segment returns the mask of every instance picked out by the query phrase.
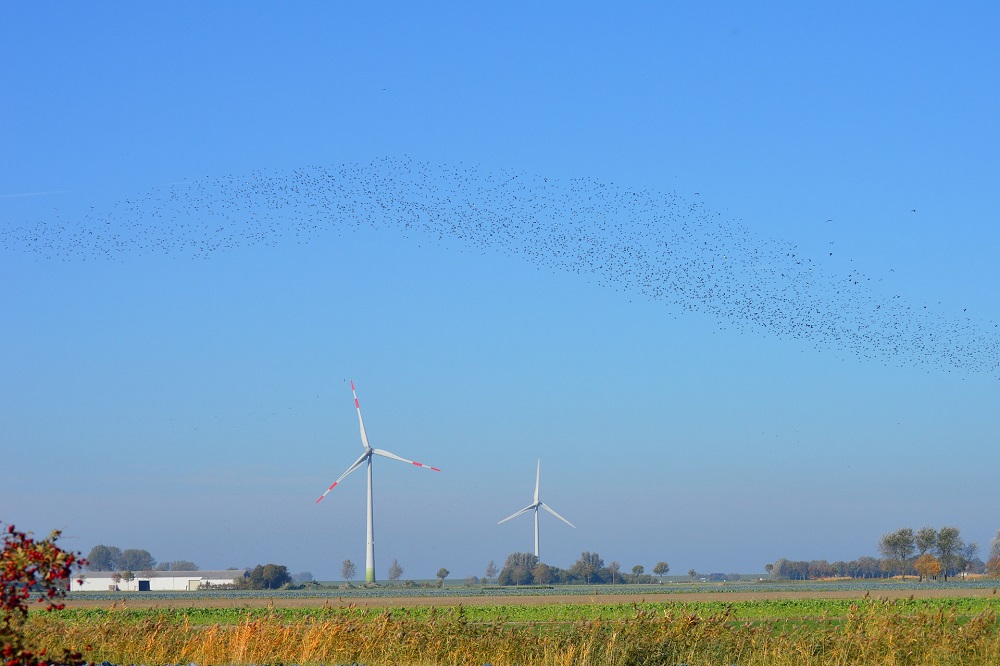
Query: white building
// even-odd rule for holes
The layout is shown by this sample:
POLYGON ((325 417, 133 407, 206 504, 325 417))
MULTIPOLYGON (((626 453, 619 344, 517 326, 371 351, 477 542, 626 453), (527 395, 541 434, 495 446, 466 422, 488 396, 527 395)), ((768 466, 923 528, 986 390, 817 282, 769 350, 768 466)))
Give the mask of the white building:
POLYGON ((71 591, 193 591, 217 585, 228 585, 233 583, 234 579, 249 577, 248 569, 229 569, 231 570, 199 571, 156 571, 134 572, 135 577, 133 581, 115 580, 115 572, 105 571, 91 571, 81 572, 72 578, 71 591))

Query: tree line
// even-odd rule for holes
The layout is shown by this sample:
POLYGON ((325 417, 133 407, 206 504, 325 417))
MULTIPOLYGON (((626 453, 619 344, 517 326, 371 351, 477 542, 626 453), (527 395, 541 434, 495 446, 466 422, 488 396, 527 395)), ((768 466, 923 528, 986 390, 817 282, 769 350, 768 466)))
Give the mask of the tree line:
POLYGON ((840 561, 831 563, 825 560, 794 561, 783 558, 765 567, 771 577, 790 580, 802 580, 837 577, 858 578, 882 578, 914 576, 920 580, 945 578, 961 574, 988 574, 1000 578, 1000 529, 992 539, 987 563, 976 557, 980 547, 974 542, 965 542, 958 527, 947 526, 941 528, 925 527, 915 531, 907 527, 883 534, 877 543, 881 558, 866 556, 847 562, 840 561))
POLYGON ((170 561, 158 563, 148 550, 140 549, 121 549, 116 546, 110 546, 101 544, 93 547, 87 557, 87 569, 91 571, 186 571, 197 571, 199 566, 190 561, 184 560, 170 561))
MULTIPOLYGON (((568 570, 541 562, 533 553, 522 552, 509 554, 502 569, 498 569, 494 561, 490 561, 483 579, 487 584, 512 585, 599 584, 653 583, 658 581, 651 575, 646 573, 643 565, 634 565, 629 572, 623 571, 619 562, 613 561, 606 564, 597 552, 584 551, 576 562, 568 570)), ((669 564, 661 561, 654 566, 652 571, 662 583, 662 577, 669 572, 669 564)))

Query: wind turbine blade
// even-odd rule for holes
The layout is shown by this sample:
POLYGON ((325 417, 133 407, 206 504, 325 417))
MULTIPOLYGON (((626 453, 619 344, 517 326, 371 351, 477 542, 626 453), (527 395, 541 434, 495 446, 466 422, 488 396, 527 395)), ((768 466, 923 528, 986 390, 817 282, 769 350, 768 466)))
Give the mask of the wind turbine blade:
POLYGON ((439 472, 441 471, 440 469, 418 462, 406 459, 387 451, 379 449, 373 449, 373 453, 381 456, 386 457, 417 466, 439 472))
POLYGON ((570 526, 575 528, 575 526, 543 502, 539 505, 557 518, 558 518, 570 526))
POLYGON ((336 485, 348 475, 359 467, 370 457, 370 453, 366 452, 350 467, 317 499, 315 503, 319 503, 336 485))
POLYGON ((534 502, 539 502, 539 492, 540 470, 540 458, 537 463, 536 474, 536 485, 534 495, 534 502))
POLYGON ((363 445, 366 449, 370 448, 363 421, 360 407, 353 382, 351 379, 351 388, 354 398, 355 405, 358 413, 361 437, 363 445))
POLYGON ((537 505, 533 504, 522 509, 498 522, 497 524, 501 524, 513 518, 535 509, 537 505))

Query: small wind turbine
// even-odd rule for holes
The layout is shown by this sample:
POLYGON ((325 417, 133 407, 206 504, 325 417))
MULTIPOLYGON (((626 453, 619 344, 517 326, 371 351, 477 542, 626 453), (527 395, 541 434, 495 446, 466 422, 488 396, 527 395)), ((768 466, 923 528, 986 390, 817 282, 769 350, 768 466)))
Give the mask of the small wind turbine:
POLYGON ((538 517, 538 509, 541 507, 570 526, 575 528, 575 526, 539 499, 540 461, 539 458, 536 474, 536 483, 533 503, 498 522, 500 524, 525 513, 529 511, 534 511, 534 556, 539 557, 539 540, 538 517))
POLYGON ((317 504, 343 479, 362 465, 367 463, 367 543, 366 566, 366 582, 375 582, 374 555, 372 472, 372 460, 374 455, 390 458, 435 471, 440 472, 438 468, 406 459, 384 450, 372 448, 369 443, 364 426, 359 403, 353 382, 351 380, 351 388, 359 418, 360 432, 364 453, 316 500, 317 504))

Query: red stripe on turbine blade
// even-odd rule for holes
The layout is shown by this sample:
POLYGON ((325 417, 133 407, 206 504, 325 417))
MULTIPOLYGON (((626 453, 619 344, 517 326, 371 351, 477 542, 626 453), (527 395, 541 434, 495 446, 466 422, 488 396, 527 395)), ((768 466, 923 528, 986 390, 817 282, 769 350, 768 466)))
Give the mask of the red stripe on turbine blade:
POLYGON ((441 471, 440 469, 433 467, 429 467, 431 470, 439 472, 441 471))
POLYGON ((350 383, 352 391, 355 390, 354 383, 353 385, 353 380, 350 380, 350 383))
POLYGON ((360 409, 359 403, 357 398, 355 398, 355 402, 357 410, 358 409, 360 409))
POLYGON ((334 488, 339 482, 334 482, 328 489, 327 493, 328 492, 334 488))
POLYGON ((317 505, 325 496, 325 494, 321 496, 316 500, 317 505))

